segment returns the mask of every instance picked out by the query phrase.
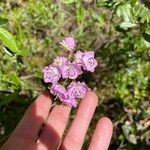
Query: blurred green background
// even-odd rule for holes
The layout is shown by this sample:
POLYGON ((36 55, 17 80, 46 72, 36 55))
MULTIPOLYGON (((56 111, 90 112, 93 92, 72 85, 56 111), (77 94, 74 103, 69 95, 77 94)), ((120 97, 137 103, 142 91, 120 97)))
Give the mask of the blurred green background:
MULTIPOLYGON (((150 1, 126 0, 38 0, 0 0, 0 146, 4 143, 14 129, 24 113, 26 109, 34 99, 38 96, 40 92, 46 89, 42 79, 41 69, 46 65, 50 64, 54 57, 58 55, 63 55, 64 51, 60 48, 59 43, 64 37, 69 36, 75 37, 77 41, 78 49, 94 50, 99 64, 94 74, 86 74, 83 78, 91 88, 95 90, 99 97, 99 104, 88 131, 85 143, 83 147, 86 150, 92 133, 99 117, 104 115, 110 117, 114 125, 114 132, 110 147, 110 150, 146 150, 150 149, 150 95, 149 91, 150 87, 150 28, 150 1)), ((75 112, 71 112, 73 117, 75 112)))

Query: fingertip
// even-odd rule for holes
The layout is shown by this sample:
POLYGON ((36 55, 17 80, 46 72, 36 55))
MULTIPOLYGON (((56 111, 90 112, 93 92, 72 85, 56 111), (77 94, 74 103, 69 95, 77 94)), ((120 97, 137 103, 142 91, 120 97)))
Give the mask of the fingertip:
POLYGON ((48 93, 49 92, 45 92, 43 93, 42 93, 37 97, 35 101, 33 101, 33 102, 28 108, 26 112, 27 116, 29 116, 30 118, 31 114, 36 114, 36 116, 44 116, 44 119, 46 115, 47 116, 50 110, 52 102, 52 99, 48 93))
POLYGON ((103 117, 101 118, 100 118, 97 124, 97 126, 105 125, 105 128, 108 128, 105 130, 110 130, 108 131, 112 133, 113 129, 113 125, 111 120, 107 117, 103 117))
POLYGON ((77 113, 85 112, 85 116, 88 114, 86 113, 90 113, 93 114, 98 103, 98 98, 96 94, 94 94, 96 93, 92 91, 88 91, 84 97, 81 101, 81 102, 78 109, 77 113))
POLYGON ((45 104, 43 105, 47 104, 51 104, 52 102, 52 98, 50 94, 47 92, 45 91, 41 93, 36 99, 33 103, 32 105, 34 105, 34 103, 38 104, 37 103, 40 105, 41 105, 45 104))
POLYGON ((84 99, 88 99, 94 101, 97 105, 98 101, 98 98, 95 92, 93 91, 88 91, 85 96, 84 99))
POLYGON ((113 127, 112 123, 110 119, 106 117, 102 117, 98 122, 96 126, 96 128, 94 134, 92 138, 89 146, 89 150, 108 150, 109 145, 111 140, 113 127))
POLYGON ((52 101, 52 98, 49 92, 48 91, 44 91, 38 96, 40 97, 48 99, 52 101))
POLYGON ((111 120, 107 117, 103 117, 101 118, 100 118, 99 122, 107 123, 108 124, 111 126, 113 125, 111 120))
POLYGON ((48 91, 44 91, 40 94, 46 97, 50 97, 50 93, 48 91))

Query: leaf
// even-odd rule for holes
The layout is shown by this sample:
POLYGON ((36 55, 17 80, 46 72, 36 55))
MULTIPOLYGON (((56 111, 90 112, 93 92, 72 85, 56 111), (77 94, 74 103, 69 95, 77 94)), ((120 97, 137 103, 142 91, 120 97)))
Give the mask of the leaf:
POLYGON ((4 52, 10 56, 13 56, 14 53, 11 53, 11 51, 5 47, 3 47, 4 52))
POLYGON ((21 84, 21 82, 19 78, 16 74, 11 74, 10 77, 11 81, 10 82, 15 85, 18 86, 22 85, 21 84))
POLYGON ((147 41, 150 42, 150 34, 146 33, 142 33, 143 38, 147 41))
POLYGON ((79 23, 80 25, 81 21, 82 23, 85 18, 85 10, 80 3, 79 5, 77 5, 76 17, 77 19, 78 25, 79 23))
POLYGON ((129 30, 130 28, 128 30, 120 27, 120 25, 116 25, 118 26, 115 26, 115 30, 119 32, 125 33, 129 31, 131 30, 129 30))
POLYGON ((131 9, 132 8, 130 4, 126 4, 118 6, 118 7, 116 11, 116 15, 117 13, 118 17, 122 17, 125 22, 129 22, 133 21, 133 17, 131 9))
POLYGON ((143 3, 142 5, 138 3, 137 6, 136 4, 133 10, 135 11, 133 11, 136 17, 137 15, 137 18, 141 18, 141 23, 147 22, 148 24, 150 21, 150 10, 148 8, 147 9, 143 3))
POLYGON ((96 13, 97 12, 93 11, 91 13, 93 18, 98 21, 101 25, 104 25, 105 23, 104 16, 96 13))
POLYGON ((66 4, 71 4, 75 2, 77 0, 66 0, 68 1, 64 0, 62 2, 66 4))
POLYGON ((135 27, 137 24, 129 22, 123 22, 120 24, 120 28, 127 30, 129 28, 135 27))
POLYGON ((130 125, 126 125, 126 124, 122 126, 122 129, 125 137, 130 143, 135 144, 137 143, 136 136, 133 134, 134 130, 134 128, 130 125))
POLYGON ((18 52, 19 55, 24 56, 28 56, 29 54, 29 50, 26 48, 25 48, 18 52))
POLYGON ((150 136, 150 130, 147 130, 143 135, 142 133, 142 137, 147 138, 149 138, 150 136))
POLYGON ((11 51, 17 54, 19 51, 15 42, 15 40, 13 36, 7 31, 2 28, 0 28, 0 40, 3 42, 4 46, 5 46, 11 50, 9 51, 11 51))
POLYGON ((92 3, 93 0, 83 0, 88 3, 92 3))
POLYGON ((143 117, 146 118, 150 119, 150 109, 147 110, 143 112, 143 117))
POLYGON ((8 22, 8 19, 0 17, 0 25, 2 25, 8 22))

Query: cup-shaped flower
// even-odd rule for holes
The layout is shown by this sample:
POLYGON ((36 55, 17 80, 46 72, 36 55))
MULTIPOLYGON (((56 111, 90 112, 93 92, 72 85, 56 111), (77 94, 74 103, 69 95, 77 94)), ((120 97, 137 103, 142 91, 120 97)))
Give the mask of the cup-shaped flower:
POLYGON ((85 52, 82 58, 82 61, 83 69, 91 72, 94 72, 95 68, 98 64, 95 58, 94 57, 94 52, 92 51, 88 51, 90 52, 85 52))
POLYGON ((53 65, 54 65, 59 67, 65 64, 66 62, 67 64, 68 59, 66 57, 58 56, 54 59, 53 65))
POLYGON ((44 67, 42 71, 44 75, 44 82, 47 83, 54 83, 58 82, 59 78, 60 80, 61 74, 59 70, 56 66, 52 65, 48 65, 50 66, 46 66, 45 69, 44 67))
POLYGON ((56 96, 57 96, 62 99, 66 99, 68 97, 67 90, 65 89, 66 88, 61 85, 57 83, 58 84, 53 84, 50 89, 50 93, 56 96))
POLYGON ((85 95, 88 90, 89 92, 89 89, 85 83, 83 82, 72 82, 68 87, 67 89, 69 97, 72 98, 83 98, 85 95))
MULTIPOLYGON (((56 57, 51 65, 45 67, 42 71, 44 75, 44 82, 49 83, 53 83, 51 84, 50 93, 57 97, 62 103, 71 107, 77 107, 77 100, 84 97, 88 90, 89 91, 90 90, 84 82, 76 82, 75 79, 85 71, 87 71, 94 72, 96 65, 97 67, 97 62, 95 58, 94 57, 94 52, 92 51, 87 52, 83 52, 79 50, 74 54, 74 50, 76 45, 75 39, 71 37, 67 37, 61 42, 60 43, 62 47, 68 51, 70 51, 68 58, 60 56, 58 56, 56 57), (65 79, 68 79, 75 80, 66 88, 58 83, 58 82, 60 78, 65 79), (74 56, 74 60, 72 57, 72 56, 74 56)), ((66 84, 66 80, 65 81, 66 84)))
POLYGON ((82 60, 84 53, 79 50, 74 54, 74 63, 79 64, 77 65, 82 65, 82 60))
POLYGON ((66 50, 71 51, 75 48, 76 44, 76 43, 73 37, 66 37, 61 43, 60 41, 61 46, 66 49, 66 50))
POLYGON ((78 75, 82 74, 82 72, 81 67, 80 67, 77 65, 69 62, 67 63, 60 68, 62 76, 62 78, 67 79, 67 78, 71 79, 75 79, 79 76, 78 75))
POLYGON ((69 98, 69 97, 65 99, 66 98, 61 98, 60 96, 60 101, 64 104, 68 106, 76 108, 77 106, 77 102, 75 98, 69 98))

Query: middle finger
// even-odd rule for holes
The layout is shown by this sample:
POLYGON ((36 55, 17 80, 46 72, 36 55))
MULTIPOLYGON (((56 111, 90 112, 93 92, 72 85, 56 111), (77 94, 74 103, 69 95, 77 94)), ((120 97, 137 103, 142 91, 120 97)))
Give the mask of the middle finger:
POLYGON ((69 106, 66 106, 62 104, 63 105, 57 105, 54 107, 49 115, 49 116, 45 125, 43 131, 40 136, 39 139, 40 145, 43 147, 47 147, 47 149, 51 148, 53 150, 53 149, 57 149, 58 146, 61 138, 66 127, 68 119, 69 119, 69 116, 71 109, 69 106))

